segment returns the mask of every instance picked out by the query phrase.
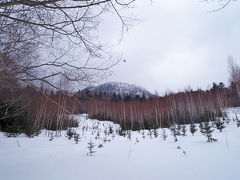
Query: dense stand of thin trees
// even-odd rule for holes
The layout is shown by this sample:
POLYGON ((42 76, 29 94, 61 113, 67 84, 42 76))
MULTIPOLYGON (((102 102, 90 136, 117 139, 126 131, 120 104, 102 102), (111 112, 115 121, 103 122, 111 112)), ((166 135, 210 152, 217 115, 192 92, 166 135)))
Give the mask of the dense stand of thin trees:
MULTIPOLYGON (((99 94, 93 94, 89 93, 84 95, 78 93, 71 96, 63 92, 55 92, 44 89, 40 90, 30 86, 19 88, 14 95, 16 100, 18 96, 21 101, 13 103, 12 108, 16 110, 11 110, 11 105, 4 105, 4 101, 1 101, 1 128, 2 130, 11 132, 13 130, 17 132, 16 129, 9 129, 4 128, 4 121, 9 127, 9 121, 13 121, 17 118, 22 117, 20 121, 25 122, 27 119, 27 123, 21 125, 27 126, 27 134, 31 135, 42 129, 56 130, 56 135, 60 135, 62 129, 77 125, 77 122, 70 118, 72 114, 88 113, 89 117, 101 120, 109 120, 120 124, 123 129, 129 129, 133 130, 142 129, 150 129, 162 127, 169 127, 174 124, 190 124, 214 120, 218 117, 225 117, 223 109, 227 107, 236 106, 240 106, 240 99, 238 95, 237 87, 235 82, 227 89, 222 82, 218 84, 213 83, 213 87, 209 90, 204 91, 200 90, 194 91, 190 89, 183 92, 175 93, 169 93, 162 97, 154 96, 148 99, 139 97, 133 98, 128 97, 122 98, 116 95, 110 96, 101 93, 99 94), (22 100, 26 98, 29 100, 24 101, 22 100)), ((17 124, 11 123, 16 128, 19 124, 19 120, 17 124)), ((18 132, 21 133, 26 131, 26 129, 23 130, 18 132)), ((12 92, 4 92, 8 93, 12 92)))
POLYGON ((61 130, 68 128, 68 127, 77 126, 77 122, 72 119, 70 115, 74 114, 79 113, 79 105, 73 96, 69 96, 68 93, 60 92, 55 92, 47 90, 39 90, 34 87, 28 86, 26 87, 19 87, 16 92, 5 92, 0 99, 0 130, 5 132, 18 134, 19 133, 24 133, 30 136, 37 134, 41 129, 56 130, 56 137, 60 134, 61 130), (16 101, 9 101, 10 93, 16 101))
POLYGON ((229 97, 231 97, 230 90, 226 88, 221 84, 218 85, 214 84, 213 89, 206 91, 200 90, 194 91, 190 90, 186 90, 185 92, 174 93, 170 93, 162 97, 155 96, 148 99, 144 99, 134 98, 131 100, 113 100, 115 99, 109 100, 108 98, 104 97, 99 98, 93 97, 85 103, 87 107, 87 111, 91 117, 100 119, 104 120, 110 120, 115 122, 121 124, 124 129, 133 129, 167 127, 175 123, 181 124, 190 123, 195 123, 204 121, 209 120, 214 120, 218 116, 224 116, 222 110, 230 105, 229 97))

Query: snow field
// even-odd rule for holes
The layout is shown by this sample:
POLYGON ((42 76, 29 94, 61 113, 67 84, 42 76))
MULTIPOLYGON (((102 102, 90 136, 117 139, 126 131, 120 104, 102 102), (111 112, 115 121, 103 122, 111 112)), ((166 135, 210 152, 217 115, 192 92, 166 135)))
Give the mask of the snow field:
MULTIPOLYGON (((72 137, 70 141, 66 135, 66 131, 62 131, 60 137, 55 137, 52 142, 44 130, 38 137, 30 138, 24 137, 23 135, 15 138, 6 138, 2 132, 0 135, 0 180, 64 180, 68 179, 91 180, 143 180, 206 180, 239 180, 239 171, 238 173, 240 158, 240 128, 237 128, 235 121, 231 121, 221 133, 215 129, 213 136, 219 141, 211 143, 206 142, 206 137, 201 134, 198 130, 193 137, 189 131, 189 125, 188 128, 187 136, 178 136, 178 143, 174 141, 169 129, 165 129, 168 135, 166 142, 161 137, 161 129, 158 130, 159 136, 155 138, 149 136, 149 131, 145 130, 144 133, 145 138, 143 138, 143 130, 131 132, 131 141, 129 138, 117 135, 108 134, 110 126, 114 132, 119 129, 119 125, 113 124, 112 122, 93 120, 88 119, 86 115, 73 116, 79 119, 80 126, 75 131, 82 137, 77 145, 72 137), (92 156, 87 156, 88 150, 87 146, 90 140, 94 143, 96 153, 92 156), (96 139, 98 132, 100 136, 96 139), (97 147, 102 144, 102 148, 97 147)), ((227 114, 230 119, 235 118, 235 113, 240 117, 240 108, 231 108, 226 110, 227 114)))

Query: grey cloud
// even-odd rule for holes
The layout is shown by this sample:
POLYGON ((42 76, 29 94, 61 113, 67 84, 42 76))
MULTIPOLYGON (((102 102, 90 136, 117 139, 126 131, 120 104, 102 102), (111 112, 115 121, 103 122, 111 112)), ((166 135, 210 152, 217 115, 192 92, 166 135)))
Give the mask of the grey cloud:
POLYGON ((134 27, 126 34, 120 44, 117 43, 119 39, 116 20, 112 24, 110 17, 102 27, 102 30, 111 28, 115 32, 110 32, 102 39, 111 44, 117 44, 114 49, 117 52, 123 52, 126 59, 126 63, 122 63, 114 68, 115 74, 110 77, 107 81, 120 81, 140 85, 153 92, 156 90, 162 94, 167 89, 174 90, 183 89, 189 85, 195 88, 205 88, 214 81, 218 82, 222 81, 227 84, 228 77, 227 62, 227 56, 230 54, 239 58, 240 26, 239 20, 240 14, 240 2, 232 3, 227 8, 215 13, 207 13, 208 10, 214 9, 216 4, 210 5, 196 1, 182 0, 154 1, 152 5, 147 1, 138 0, 136 3, 135 13, 139 15, 139 19, 143 19, 139 24, 134 27))

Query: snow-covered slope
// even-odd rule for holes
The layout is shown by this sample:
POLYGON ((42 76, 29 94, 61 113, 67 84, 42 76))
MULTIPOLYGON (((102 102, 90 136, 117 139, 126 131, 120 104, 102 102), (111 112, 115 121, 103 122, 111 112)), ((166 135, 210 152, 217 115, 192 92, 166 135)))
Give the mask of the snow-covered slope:
MULTIPOLYGON (((76 130, 80 135, 80 141, 77 145, 73 139, 69 140, 66 136, 66 131, 61 132, 61 137, 54 138, 51 142, 44 132, 38 137, 34 138, 19 137, 15 138, 7 138, 0 132, 0 179, 5 180, 64 180, 68 179, 93 180, 159 180, 227 180, 239 180, 240 144, 240 128, 237 128, 235 121, 231 121, 221 133, 215 130, 212 136, 219 141, 212 143, 207 143, 205 138, 198 130, 194 137, 188 131, 187 136, 178 138, 179 142, 174 142, 169 130, 170 129, 166 129, 168 136, 166 142, 159 136, 150 138, 149 131, 145 130, 133 132, 125 137, 110 133, 118 130, 119 126, 110 122, 87 119, 87 115, 74 116, 79 119, 80 125, 76 130), (96 153, 92 156, 87 156, 88 150, 87 146, 91 139, 94 144, 96 153), (102 144, 102 148, 97 147, 102 144)), ((230 118, 236 118, 236 114, 240 119, 240 108, 234 108, 226 110, 230 118)))
POLYGON ((148 98, 152 96, 152 94, 150 92, 143 88, 132 84, 123 83, 119 82, 109 82, 95 87, 95 86, 90 87, 85 89, 85 90, 87 89, 93 92, 98 92, 107 93, 108 95, 112 95, 115 93, 116 95, 120 95, 122 97, 129 95, 133 97, 137 96, 138 94, 141 98, 143 95, 144 94, 146 98, 148 98))

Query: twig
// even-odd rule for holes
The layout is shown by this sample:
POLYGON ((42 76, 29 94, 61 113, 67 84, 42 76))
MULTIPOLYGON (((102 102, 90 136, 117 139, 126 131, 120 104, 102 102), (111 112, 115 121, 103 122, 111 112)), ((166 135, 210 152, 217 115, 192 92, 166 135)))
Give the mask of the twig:
POLYGON ((131 151, 132 153, 131 149, 131 145, 130 144, 129 150, 128 159, 130 159, 131 151))
POLYGON ((229 145, 227 136, 227 132, 225 130, 225 136, 227 148, 228 148, 229 145))
POLYGON ((16 143, 17 141, 17 145, 19 146, 20 149, 20 145, 17 139, 16 143))

